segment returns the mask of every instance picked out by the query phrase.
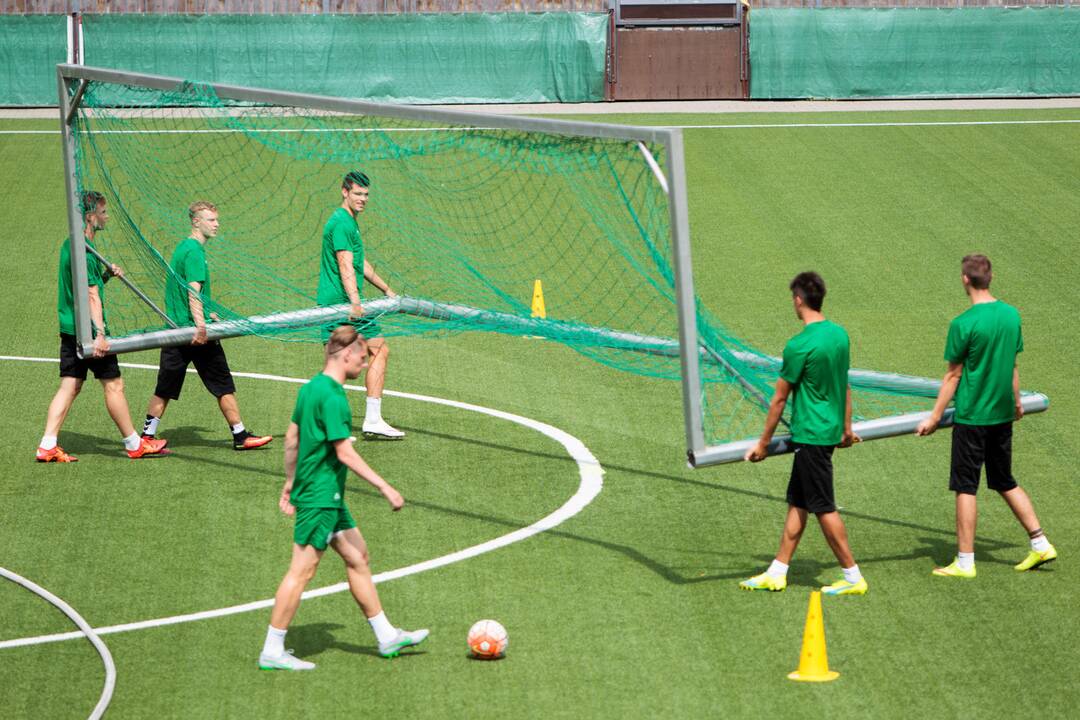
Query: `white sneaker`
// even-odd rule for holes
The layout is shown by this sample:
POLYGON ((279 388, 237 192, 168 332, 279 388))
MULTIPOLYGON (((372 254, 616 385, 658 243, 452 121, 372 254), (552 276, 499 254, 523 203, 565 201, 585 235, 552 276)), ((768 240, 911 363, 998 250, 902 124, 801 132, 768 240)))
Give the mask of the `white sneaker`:
POLYGON ((259 667, 263 670, 289 670, 293 671, 312 670, 317 666, 313 663, 299 659, 292 655, 291 651, 287 651, 277 656, 273 656, 261 653, 259 657, 259 667))
POLYGON ((390 658, 398 656, 401 650, 407 647, 418 645, 428 637, 429 633, 429 629, 422 629, 414 631, 406 631, 398 628, 396 637, 391 641, 387 643, 379 643, 379 653, 384 657, 390 658))
POLYGON ((390 439, 400 439, 404 437, 405 433, 391 426, 382 419, 372 422, 365 420, 362 426, 362 432, 366 435, 372 435, 390 439))

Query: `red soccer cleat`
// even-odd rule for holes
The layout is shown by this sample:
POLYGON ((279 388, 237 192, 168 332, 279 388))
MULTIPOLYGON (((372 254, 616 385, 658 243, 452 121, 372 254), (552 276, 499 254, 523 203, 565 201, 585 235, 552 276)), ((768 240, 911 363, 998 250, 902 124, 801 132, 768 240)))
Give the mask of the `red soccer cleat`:
POLYGON ((45 463, 52 462, 64 463, 77 462, 78 458, 65 452, 62 447, 58 445, 48 451, 40 447, 36 450, 36 461, 45 463))
POLYGON ((149 439, 144 437, 140 439, 140 446, 135 450, 126 451, 130 459, 137 459, 149 456, 160 456, 168 453, 165 449, 168 440, 162 439, 149 439))
POLYGON ((235 450, 242 451, 254 449, 262 447, 272 442, 273 436, 260 436, 254 435, 246 431, 233 437, 233 446, 235 450))

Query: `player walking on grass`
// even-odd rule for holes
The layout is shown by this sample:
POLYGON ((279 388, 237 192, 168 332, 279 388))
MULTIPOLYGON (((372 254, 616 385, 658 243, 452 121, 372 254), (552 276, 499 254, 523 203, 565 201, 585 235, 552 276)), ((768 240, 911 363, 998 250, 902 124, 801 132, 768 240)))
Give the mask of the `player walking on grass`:
POLYGON ((405 500, 357 454, 351 442, 351 412, 342 386, 346 379, 356 379, 364 368, 369 354, 364 340, 351 325, 334 329, 326 346, 326 363, 323 371, 301 388, 285 439, 285 482, 278 504, 284 513, 295 516, 294 544, 291 564, 276 593, 271 622, 259 661, 261 669, 311 670, 315 664, 298 659, 284 649, 284 637, 298 608, 303 590, 314 575, 327 545, 331 545, 345 562, 350 590, 376 635, 379 653, 386 658, 396 656, 402 649, 423 642, 429 630, 404 631, 391 625, 382 609, 369 567, 366 543, 343 501, 345 481, 349 468, 377 489, 389 502, 394 511, 400 510, 405 500))
MULTIPOLYGON (((153 438, 170 400, 178 399, 183 386, 188 365, 193 364, 208 391, 217 398, 219 407, 231 429, 234 449, 240 451, 262 447, 271 442, 272 436, 258 436, 247 430, 240 416, 234 383, 222 345, 219 341, 208 341, 204 301, 212 298, 205 248, 206 241, 218 235, 219 224, 217 208, 211 203, 199 200, 188 208, 192 229, 190 236, 179 244, 173 254, 170 264, 172 271, 167 281, 166 296, 166 312, 179 326, 192 325, 197 329, 190 346, 161 348, 158 378, 154 395, 149 402, 143 428, 143 437, 153 438)), ((217 319, 211 312, 209 320, 217 319)))
MULTIPOLYGON (((48 409, 45 431, 35 456, 38 462, 76 462, 77 458, 67 453, 58 444, 58 436, 64 421, 90 370, 102 384, 106 407, 121 434, 127 454, 132 459, 161 454, 168 441, 140 438, 133 426, 116 355, 108 353, 109 347, 104 300, 104 284, 110 276, 123 274, 117 265, 104 268, 98 260, 87 252, 86 259, 90 318, 94 337, 91 357, 78 358, 75 334, 74 301, 71 261, 71 239, 67 238, 61 246, 58 279, 58 312, 60 335, 60 385, 48 409)), ((99 192, 87 191, 81 197, 86 243, 91 246, 97 232, 105 228, 109 218, 105 199, 99 192)))
POLYGON ((787 584, 787 570, 807 523, 808 513, 816 514, 826 539, 843 570, 843 578, 821 590, 826 595, 863 595, 869 589, 850 551, 845 527, 834 501, 832 455, 835 447, 847 447, 860 440, 851 429, 852 406, 848 377, 850 358, 848 335, 842 327, 826 319, 820 311, 826 292, 824 281, 816 272, 803 272, 789 283, 796 314, 806 327, 785 345, 782 366, 760 440, 745 456, 746 461, 757 462, 763 460, 789 397, 793 397, 791 430, 794 459, 787 492, 788 511, 777 556, 765 572, 740 583, 740 587, 747 590, 783 591, 787 584))
POLYGON ((963 287, 971 302, 971 307, 951 321, 944 355, 948 365, 935 405, 929 417, 918 425, 916 433, 923 437, 935 431, 947 406, 955 398, 949 489, 955 493, 958 553, 952 564, 932 570, 934 575, 967 578, 975 578, 974 545, 977 516, 976 496, 982 467, 986 466, 987 486, 1000 494, 1029 535, 1031 551, 1014 569, 1020 572, 1033 569, 1057 558, 1057 553, 1044 534, 1029 497, 1017 484, 1011 473, 1013 422, 1022 419, 1022 412, 1017 356, 1023 349, 1020 315, 1015 308, 995 298, 989 290, 992 274, 991 262, 985 255, 969 255, 963 258, 961 267, 963 287))
POLYGON ((397 296, 365 258, 364 248, 358 226, 358 217, 363 212, 369 198, 370 180, 363 172, 351 171, 344 177, 341 188, 342 201, 324 226, 317 297, 318 304, 323 305, 351 304, 350 318, 357 330, 366 338, 370 362, 365 378, 367 401, 362 430, 365 435, 388 439, 402 439, 405 433, 391 426, 381 416, 381 406, 389 349, 375 320, 364 318, 360 289, 361 280, 365 279, 388 297, 397 296))

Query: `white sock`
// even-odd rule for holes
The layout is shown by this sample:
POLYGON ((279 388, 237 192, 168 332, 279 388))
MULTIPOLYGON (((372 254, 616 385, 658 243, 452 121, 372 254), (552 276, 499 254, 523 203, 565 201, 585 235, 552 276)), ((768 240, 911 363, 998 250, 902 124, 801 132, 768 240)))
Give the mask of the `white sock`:
POLYGON ((386 643, 392 641, 396 637, 398 632, 396 628, 391 625, 384 612, 380 612, 379 614, 367 619, 374 632, 379 643, 386 643))
POLYGON ((381 412, 381 398, 368 397, 366 401, 366 409, 365 422, 375 423, 382 421, 381 412))
POLYGON ((962 570, 969 570, 974 567, 975 557, 974 551, 969 553, 959 552, 957 554, 957 566, 962 570))
POLYGON ((278 629, 268 625, 268 630, 262 653, 269 656, 277 657, 285 653, 284 640, 288 629, 278 629))
POLYGON ((789 566, 783 563, 778 560, 774 559, 766 571, 766 574, 775 578, 785 578, 789 566))
POLYGON ((144 422, 143 434, 148 435, 156 435, 160 421, 160 417, 148 416, 147 417, 144 422))
POLYGON ((40 447, 45 450, 51 450, 57 446, 57 436, 53 435, 44 435, 41 440, 40 447))
MULTIPOLYGON (((1045 536, 1041 534, 1030 541, 1032 549, 1038 552, 1045 552, 1050 548, 1050 544, 1045 536)), ((54 443, 55 445, 55 438, 54 443)))
POLYGON ((130 436, 124 438, 123 440, 125 448, 129 451, 137 450, 140 446, 141 442, 141 438, 137 433, 133 432, 130 436))
POLYGON ((862 578, 861 572, 857 564, 856 564, 848 568, 842 568, 844 579, 848 582, 854 584, 860 581, 862 578))
POLYGON ((231 426, 232 433, 235 435, 241 433, 245 431, 245 427, 242 421, 238 423, 231 426))

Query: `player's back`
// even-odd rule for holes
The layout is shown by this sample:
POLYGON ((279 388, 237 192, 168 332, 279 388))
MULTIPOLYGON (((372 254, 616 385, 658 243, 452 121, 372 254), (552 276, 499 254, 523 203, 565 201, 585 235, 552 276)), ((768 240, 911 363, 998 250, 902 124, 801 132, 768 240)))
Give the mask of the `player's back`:
POLYGON ((975 425, 992 425, 1007 422, 1013 419, 1015 401, 1012 383, 1017 354, 1023 350, 1023 345, 1020 315, 1016 308, 1000 300, 976 304, 954 319, 950 327, 945 360, 964 364, 956 396, 956 422, 975 425))

